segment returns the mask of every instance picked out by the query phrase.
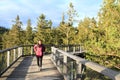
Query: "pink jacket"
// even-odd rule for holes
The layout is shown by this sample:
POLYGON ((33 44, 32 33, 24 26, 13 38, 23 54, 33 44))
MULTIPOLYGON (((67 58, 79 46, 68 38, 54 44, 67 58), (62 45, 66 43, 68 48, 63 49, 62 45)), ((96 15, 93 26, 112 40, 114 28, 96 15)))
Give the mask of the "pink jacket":
POLYGON ((43 51, 44 53, 45 49, 44 45, 40 44, 42 45, 37 45, 37 43, 34 47, 34 49, 36 56, 43 56, 43 51))

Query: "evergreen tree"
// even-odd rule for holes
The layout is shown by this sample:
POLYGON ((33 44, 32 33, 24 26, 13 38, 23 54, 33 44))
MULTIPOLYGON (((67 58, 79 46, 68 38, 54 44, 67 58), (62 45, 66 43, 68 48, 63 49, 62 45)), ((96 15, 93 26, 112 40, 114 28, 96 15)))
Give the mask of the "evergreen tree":
POLYGON ((89 40, 89 37, 88 36, 91 28, 90 25, 90 18, 84 18, 84 20, 79 22, 78 28, 78 32, 76 40, 77 39, 79 41, 81 42, 79 43, 84 43, 85 45, 85 42, 89 40))
POLYGON ((120 27, 119 24, 120 26, 119 20, 120 22, 120 13, 119 15, 120 11, 120 3, 119 5, 120 1, 118 0, 104 0, 103 6, 102 7, 99 13, 99 27, 100 27, 104 30, 105 36, 103 40, 101 40, 105 43, 101 44, 104 49, 104 51, 105 53, 111 55, 109 54, 114 55, 119 55, 119 51, 120 39, 120 33, 119 35, 120 31, 120 27))
POLYGON ((31 20, 29 19, 28 18, 26 30, 26 35, 25 44, 33 44, 34 43, 33 38, 34 38, 33 35, 31 24, 31 20))
POLYGON ((65 16, 63 13, 62 19, 61 23, 60 21, 59 29, 63 37, 61 38, 63 42, 63 44, 68 44, 66 45, 71 44, 75 43, 73 42, 75 34, 75 30, 73 26, 74 20, 74 19, 77 15, 77 14, 72 3, 70 3, 69 6, 67 13, 68 19, 69 20, 65 21, 65 16))
POLYGON ((17 45, 21 45, 22 43, 21 39, 22 41, 21 35, 22 31, 21 33, 22 29, 21 27, 22 23, 20 20, 19 16, 17 15, 16 19, 14 20, 16 21, 12 21, 16 23, 12 25, 12 28, 8 33, 4 34, 3 39, 4 48, 9 48, 17 45), (6 45, 5 46, 5 44, 6 44, 6 45))
POLYGON ((4 27, 0 26, 0 50, 2 50, 3 46, 2 48, 3 44, 3 40, 2 38, 3 34, 4 34, 10 30, 4 27))
POLYGON ((35 42, 39 39, 41 39, 44 43, 49 44, 51 43, 51 30, 52 22, 50 19, 49 21, 45 19, 45 15, 43 14, 41 14, 38 19, 36 31, 34 40, 35 42))
POLYGON ((52 31, 51 35, 52 41, 51 40, 52 44, 57 45, 62 45, 63 44, 62 35, 60 31, 59 32, 58 28, 53 28, 52 31))
POLYGON ((79 16, 78 15, 75 9, 74 10, 74 6, 73 3, 69 3, 68 11, 67 12, 68 18, 68 22, 67 22, 69 26, 72 26, 74 21, 75 21, 75 18, 79 16))

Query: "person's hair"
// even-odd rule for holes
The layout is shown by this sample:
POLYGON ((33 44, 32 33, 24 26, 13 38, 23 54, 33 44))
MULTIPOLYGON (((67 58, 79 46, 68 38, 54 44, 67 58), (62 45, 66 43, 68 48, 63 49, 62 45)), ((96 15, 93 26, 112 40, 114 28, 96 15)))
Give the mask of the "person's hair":
POLYGON ((40 40, 42 44, 42 40, 40 39, 39 38, 37 43, 39 46, 39 42, 40 40))
POLYGON ((42 40, 41 39, 37 40, 42 42, 42 40))
POLYGON ((42 39, 37 39, 37 42, 40 41, 42 42, 42 39))

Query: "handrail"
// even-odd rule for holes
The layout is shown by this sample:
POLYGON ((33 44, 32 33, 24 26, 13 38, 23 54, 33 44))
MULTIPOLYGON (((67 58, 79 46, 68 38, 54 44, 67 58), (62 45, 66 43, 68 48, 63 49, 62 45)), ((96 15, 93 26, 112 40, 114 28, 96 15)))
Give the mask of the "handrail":
MULTIPOLYGON (((91 61, 86 60, 77 56, 73 55, 72 52, 70 52, 67 50, 70 49, 70 45, 69 47, 65 46, 63 46, 68 48, 68 49, 64 48, 66 49, 63 49, 67 51, 64 51, 54 47, 52 47, 52 54, 53 52, 52 57, 57 67, 61 66, 64 70, 62 71, 65 73, 67 73, 66 69, 65 71, 66 66, 69 68, 74 67, 72 62, 71 64, 70 62, 70 65, 67 65, 68 59, 69 58, 76 62, 77 66, 78 74, 76 78, 81 78, 82 70, 81 72, 82 65, 85 65, 86 67, 90 67, 89 68, 102 74, 109 77, 110 78, 114 80, 119 80, 120 78, 120 72, 115 71, 100 65, 91 61), (64 66, 59 65, 62 63, 64 65, 65 65, 65 66, 64 66), (64 60, 63 61, 63 62, 60 61, 64 60), (62 55, 62 59, 61 57, 62 55)), ((24 52, 27 50, 28 50, 27 53, 28 53, 29 50, 29 55, 33 54, 33 45, 20 45, 22 46, 18 46, 11 48, 3 50, 0 50, 0 57, 1 55, 3 60, 5 56, 7 61, 5 68, 1 71, 0 69, 0 74, 1 76, 3 72, 7 70, 7 67, 8 69, 11 65, 12 64, 18 60, 21 56, 26 55, 28 55, 24 52), (13 59, 14 58, 12 62, 10 62, 11 57, 9 56, 13 55, 13 59)), ((74 54, 75 50, 78 50, 74 48, 76 47, 74 46, 72 46, 72 50, 74 54)), ((47 46, 51 47, 53 45, 44 45, 47 46)), ((84 52, 82 51, 80 47, 80 53, 84 52)), ((60 47, 62 46, 58 46, 56 47, 60 47)), ((73 73, 75 72, 71 72, 69 73, 73 73)), ((78 46, 80 45, 75 45, 78 46)), ((66 77, 66 74, 65 75, 66 77)))
MULTIPOLYGON (((68 59, 66 57, 68 57, 76 61, 77 64, 82 64, 92 69, 93 70, 98 72, 104 75, 109 77, 110 78, 114 80, 120 80, 120 72, 115 71, 105 67, 98 64, 84 59, 77 56, 73 55, 68 52, 66 52, 57 48, 53 47, 52 48, 52 52, 53 54, 58 56, 59 57, 61 56, 59 55, 67 56, 62 58, 64 59, 63 60, 66 60, 64 58, 68 59)), ((58 65, 57 62, 56 65, 58 65)), ((59 61, 58 59, 57 61, 59 61)), ((67 61, 63 61, 65 62, 67 61)))
MULTIPOLYGON (((10 48, 2 50, 0 50, 0 76, 6 71, 7 71, 9 67, 13 65, 20 57, 29 55, 33 55, 34 53, 33 48, 34 44, 29 44, 31 45, 23 45, 17 46, 10 48)), ((49 50, 51 49, 51 45, 46 45, 44 45, 49 47, 50 46, 50 49, 49 50)))
POLYGON ((5 50, 0 50, 0 53, 6 52, 6 51, 18 48, 18 47, 22 47, 33 46, 33 44, 29 45, 25 45, 15 46, 11 48, 3 49, 5 50))
POLYGON ((16 46, 16 47, 9 48, 2 50, 0 50, 0 54, 1 53, 14 49, 18 48, 20 46, 16 46))
MULTIPOLYGON (((28 55, 32 55, 34 53, 33 48, 34 44, 29 44, 31 45, 23 45, 17 46, 10 48, 2 50, 0 50, 0 66, 1 64, 0 69, 0 76, 13 64, 17 61, 20 57, 28 55)), ((59 46, 51 44, 47 45, 44 46, 48 47, 50 47, 46 49, 51 50, 51 46, 55 46, 60 47, 64 45, 59 45, 59 46)), ((65 47, 69 46, 69 47, 74 45, 66 45, 68 46, 63 46, 65 47)), ((76 45, 74 46, 78 46, 80 45, 76 45)))
POLYGON ((33 45, 20 45, 20 46, 15 46, 16 47, 8 48, 8 49, 0 50, 0 64, 1 66, 0 66, 0 77, 12 65, 21 57, 25 55, 32 55, 33 54, 33 45), (26 52, 30 52, 30 54, 28 54, 26 52), (30 48, 28 49, 29 51, 27 51, 27 49, 26 48, 30 48), (27 47, 25 48, 25 47, 27 47), (28 46, 29 46, 29 47, 28 46))

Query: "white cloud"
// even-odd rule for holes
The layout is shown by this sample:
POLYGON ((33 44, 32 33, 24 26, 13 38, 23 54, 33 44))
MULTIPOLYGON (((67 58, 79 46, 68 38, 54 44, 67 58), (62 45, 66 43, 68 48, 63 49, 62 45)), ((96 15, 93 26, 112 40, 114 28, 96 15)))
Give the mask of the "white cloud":
MULTIPOLYGON (((8 24, 8 25, 10 28, 12 23, 10 21, 15 19, 17 15, 19 15, 21 20, 24 24, 23 25, 26 25, 28 19, 30 18, 32 22, 33 25, 35 25, 37 20, 37 16, 38 18, 42 13, 46 15, 46 17, 49 21, 50 18, 53 22, 53 25, 59 24, 59 23, 61 20, 62 13, 67 11, 68 6, 70 2, 72 2, 76 10, 79 14, 82 19, 84 16, 88 16, 88 17, 92 16, 96 16, 98 10, 100 5, 99 6, 100 2, 99 0, 90 0, 92 1, 84 0, 13 0, 15 1, 11 0, 4 0, 0 1, 0 25, 4 25, 5 23, 8 24), (95 3, 92 2, 94 1, 95 3)), ((22 26, 24 27, 26 26, 22 26)))

